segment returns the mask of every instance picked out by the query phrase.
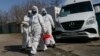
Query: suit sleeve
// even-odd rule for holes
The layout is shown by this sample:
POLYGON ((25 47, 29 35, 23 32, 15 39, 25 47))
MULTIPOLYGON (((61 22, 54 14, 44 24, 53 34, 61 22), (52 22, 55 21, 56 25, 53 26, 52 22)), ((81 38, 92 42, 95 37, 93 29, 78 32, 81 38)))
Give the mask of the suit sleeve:
MULTIPOLYGON (((21 33, 23 33, 23 24, 21 23, 20 27, 21 29, 21 33)), ((24 18, 22 22, 25 21, 27 18, 25 15, 24 18)))
POLYGON ((31 33, 31 26, 29 26, 29 33, 31 33))
POLYGON ((20 25, 21 31, 22 34, 23 32, 23 24, 20 25))
POLYGON ((40 24, 43 30, 43 32, 47 32, 46 31, 45 23, 42 16, 40 14, 39 17, 40 24))
POLYGON ((50 22, 53 28, 55 28, 54 22, 52 16, 50 15, 48 15, 50 22))

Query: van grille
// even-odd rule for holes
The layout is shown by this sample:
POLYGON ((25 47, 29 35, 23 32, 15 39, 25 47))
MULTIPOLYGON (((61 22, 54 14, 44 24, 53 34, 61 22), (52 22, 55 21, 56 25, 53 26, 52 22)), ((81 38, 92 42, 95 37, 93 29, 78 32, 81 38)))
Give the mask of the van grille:
POLYGON ((71 22, 67 22, 61 23, 62 27, 66 30, 77 30, 81 28, 84 22, 85 21, 69 21, 71 22))

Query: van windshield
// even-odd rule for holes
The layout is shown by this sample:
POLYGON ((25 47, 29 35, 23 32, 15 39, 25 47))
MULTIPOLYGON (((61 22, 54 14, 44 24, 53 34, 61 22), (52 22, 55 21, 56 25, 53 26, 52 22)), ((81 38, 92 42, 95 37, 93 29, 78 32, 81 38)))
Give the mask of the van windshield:
POLYGON ((60 14, 61 17, 67 16, 68 14, 81 13, 82 12, 93 11, 92 6, 89 0, 88 2, 84 2, 78 3, 73 4, 62 7, 60 14))

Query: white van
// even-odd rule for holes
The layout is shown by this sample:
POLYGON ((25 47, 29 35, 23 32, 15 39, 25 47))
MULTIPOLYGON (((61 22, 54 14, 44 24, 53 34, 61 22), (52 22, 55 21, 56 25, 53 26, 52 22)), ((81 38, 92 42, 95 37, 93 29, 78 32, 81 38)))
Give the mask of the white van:
POLYGON ((94 38, 99 38, 98 27, 95 14, 95 11, 94 11, 92 2, 89 0, 65 0, 62 7, 61 6, 61 10, 57 18, 56 19, 56 27, 55 31, 56 29, 57 38, 65 38, 70 37, 68 38, 75 37, 81 37, 79 38, 83 37, 94 38))

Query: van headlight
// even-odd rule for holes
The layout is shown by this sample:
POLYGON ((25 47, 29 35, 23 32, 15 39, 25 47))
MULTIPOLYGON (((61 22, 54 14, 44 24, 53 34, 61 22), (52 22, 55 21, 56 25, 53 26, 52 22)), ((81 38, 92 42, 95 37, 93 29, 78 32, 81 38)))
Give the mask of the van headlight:
POLYGON ((94 16, 92 17, 91 17, 87 20, 86 25, 89 25, 95 23, 95 19, 96 20, 94 16))

